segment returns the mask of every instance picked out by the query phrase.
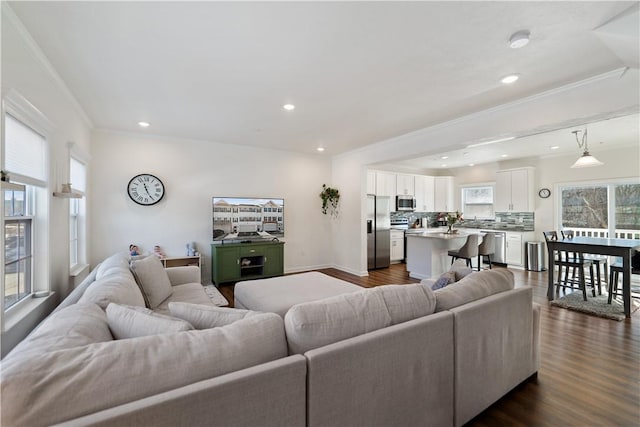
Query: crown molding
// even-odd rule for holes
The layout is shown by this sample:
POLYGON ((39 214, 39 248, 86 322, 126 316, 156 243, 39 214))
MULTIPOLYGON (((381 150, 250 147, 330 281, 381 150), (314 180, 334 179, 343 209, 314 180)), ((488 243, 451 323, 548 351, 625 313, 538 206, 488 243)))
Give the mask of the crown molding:
POLYGON ((84 109, 75 97, 64 81, 55 69, 39 46, 15 13, 5 1, 1 1, 1 12, 15 28, 20 36, 29 48, 31 53, 49 75, 58 88, 61 90, 83 121, 89 128, 94 129, 94 124, 84 109))

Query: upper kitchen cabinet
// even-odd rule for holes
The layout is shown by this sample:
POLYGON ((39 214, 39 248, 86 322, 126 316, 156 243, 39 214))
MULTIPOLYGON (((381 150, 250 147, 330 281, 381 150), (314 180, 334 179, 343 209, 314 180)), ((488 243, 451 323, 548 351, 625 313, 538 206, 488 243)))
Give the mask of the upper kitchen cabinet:
POLYGON ((366 190, 367 194, 371 194, 375 195, 376 193, 376 172, 372 170, 367 170, 367 183, 366 190))
POLYGON ((433 176, 416 175, 414 184, 415 188, 416 211, 421 212, 431 212, 435 211, 434 191, 435 181, 433 176))
POLYGON ((530 212, 534 211, 534 168, 521 168, 496 172, 496 180, 494 210, 497 212, 530 212))
MULTIPOLYGON (((395 199, 396 193, 396 174, 378 171, 376 173, 376 190, 375 194, 378 196, 387 196, 395 199)), ((392 203, 396 203, 394 199, 392 203)))
POLYGON ((415 195, 414 175, 402 174, 396 174, 396 195, 415 195))
POLYGON ((454 210, 454 177, 448 176, 442 176, 438 177, 434 177, 434 210, 440 212, 450 212, 454 210))

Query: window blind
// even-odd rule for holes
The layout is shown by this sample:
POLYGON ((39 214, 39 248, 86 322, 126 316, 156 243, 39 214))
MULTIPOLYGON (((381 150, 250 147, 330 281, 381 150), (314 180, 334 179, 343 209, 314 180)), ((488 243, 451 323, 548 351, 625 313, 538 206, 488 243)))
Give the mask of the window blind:
POLYGON ((32 178, 43 183, 47 183, 46 168, 46 142, 45 138, 7 113, 5 119, 5 169, 11 174, 18 174, 23 176, 32 178))

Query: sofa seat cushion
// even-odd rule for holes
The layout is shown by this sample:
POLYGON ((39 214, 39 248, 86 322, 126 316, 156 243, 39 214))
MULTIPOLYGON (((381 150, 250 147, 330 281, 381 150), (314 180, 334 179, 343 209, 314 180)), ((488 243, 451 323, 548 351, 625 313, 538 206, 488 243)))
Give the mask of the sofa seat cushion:
POLYGON ((184 320, 156 313, 143 307, 124 306, 111 303, 106 310, 107 321, 114 338, 119 339, 137 338, 143 336, 185 331, 194 329, 192 325, 184 320))
POLYGON ((169 304, 172 302, 182 302, 201 305, 215 306, 205 291, 202 285, 198 283, 187 283, 185 284, 173 286, 173 294, 154 309, 154 311, 161 314, 171 315, 169 308, 169 304))
POLYGON ((302 303, 294 306, 285 314, 285 326, 290 353, 303 353, 309 350, 399 323, 404 322, 433 313, 436 301, 433 292, 427 287, 419 284, 409 285, 387 285, 336 296, 316 301, 302 303))
POLYGON ((212 305, 207 305, 193 304, 182 302, 170 302, 168 305, 171 315, 176 318, 182 319, 190 323, 196 329, 206 329, 223 326, 230 324, 241 319, 259 314, 260 312, 233 308, 219 307, 212 305))
POLYGON ((7 356, 3 362, 15 354, 20 358, 27 357, 32 354, 40 354, 95 343, 112 341, 113 337, 109 329, 105 313, 98 305, 91 303, 78 303, 67 307, 53 314, 47 318, 27 337, 14 348, 7 356))
POLYGON ((51 352, 47 352, 31 357, 14 357, 2 362, 2 425, 21 426, 50 425, 75 418, 224 374, 285 357, 287 352, 282 318, 272 313, 264 313, 232 323, 226 327, 148 336, 139 338, 98 343, 51 352), (31 398, 24 398, 27 392, 31 398))
POLYGON ((103 275, 89 286, 79 300, 79 303, 94 303, 100 306, 104 310, 111 303, 134 306, 138 306, 145 307, 145 302, 143 296, 131 273, 128 269, 120 271, 111 270, 109 274, 103 275))
POLYGON ((308 272, 295 274, 271 278, 245 281, 237 283, 234 288, 234 306, 238 308, 250 309, 256 311, 277 313, 283 317, 288 310, 293 306, 300 303, 317 300, 333 296, 363 290, 360 286, 317 272, 308 272))
POLYGON ((140 259, 132 260, 130 266, 136 281, 140 288, 143 294, 148 307, 154 309, 171 296, 173 290, 168 275, 159 258, 155 255, 151 255, 140 259))
POLYGON ((441 289, 434 291, 436 298, 436 312, 447 310, 491 295, 509 290, 514 288, 514 277, 512 272, 506 269, 500 268, 490 270, 486 270, 468 275, 462 279, 441 289))

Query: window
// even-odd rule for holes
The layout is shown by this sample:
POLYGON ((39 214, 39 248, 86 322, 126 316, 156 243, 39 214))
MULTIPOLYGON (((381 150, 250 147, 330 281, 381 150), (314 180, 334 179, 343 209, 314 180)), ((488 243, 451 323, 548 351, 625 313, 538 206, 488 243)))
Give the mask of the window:
POLYGON ((572 185, 560 186, 561 201, 560 206, 560 227, 574 230, 577 235, 600 237, 607 237, 611 236, 619 238, 640 239, 640 184, 631 182, 618 181, 605 183, 572 185))
MULTIPOLYGON (((84 198, 73 198, 69 200, 70 219, 69 217, 70 245, 70 268, 72 269, 82 264, 86 263, 85 246, 86 248, 86 234, 85 230, 86 218, 86 203, 84 198)), ((75 192, 85 195, 86 190, 86 165, 72 154, 70 155, 70 181, 75 192)))
POLYGON ((494 199, 494 187, 491 185, 483 185, 481 186, 471 186, 462 188, 462 211, 466 220, 475 219, 485 219, 494 217, 494 211, 493 207, 494 199))
POLYGON ((25 121, 5 112, 4 118, 3 170, 7 172, 11 183, 3 183, 4 202, 3 207, 4 249, 4 273, 2 291, 2 302, 4 311, 17 305, 31 295, 35 290, 48 290, 48 259, 44 259, 47 253, 48 224, 47 219, 48 201, 47 180, 47 163, 48 149, 45 137, 26 123, 31 121, 25 116, 25 121))

